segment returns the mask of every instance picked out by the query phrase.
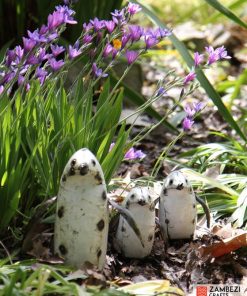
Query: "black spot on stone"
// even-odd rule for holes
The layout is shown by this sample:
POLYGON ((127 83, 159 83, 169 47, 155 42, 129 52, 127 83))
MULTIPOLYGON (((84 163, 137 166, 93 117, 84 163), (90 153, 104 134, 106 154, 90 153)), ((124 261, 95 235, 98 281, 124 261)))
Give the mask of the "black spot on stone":
POLYGON ((65 182, 67 178, 66 179, 66 175, 63 175, 62 178, 62 182, 65 182))
POLYGON ((73 159, 71 162, 71 165, 73 168, 76 164, 76 159, 73 159))
POLYGON ((152 196, 148 195, 148 201, 151 202, 151 197, 152 196))
POLYGON ((138 201, 138 204, 142 206, 144 206, 146 203, 147 202, 143 199, 142 199, 138 201))
POLYGON ((101 249, 100 248, 97 252, 97 257, 99 258, 100 257, 102 253, 101 249))
POLYGON ((126 207, 128 210, 130 203, 130 201, 127 201, 126 204, 125 208, 126 207))
POLYGON ((130 197, 132 199, 136 198, 135 197, 135 194, 131 194, 130 197))
POLYGON ((73 234, 76 235, 80 234, 79 233, 78 231, 73 230, 73 234))
POLYGON ((167 219, 165 219, 165 223, 168 224, 169 224, 169 220, 167 219))
POLYGON ((95 166, 96 165, 96 161, 95 160, 91 160, 92 165, 95 166))
POLYGON ((102 219, 97 223, 97 227, 99 231, 102 231, 104 229, 105 223, 103 219, 102 219))
POLYGON ((153 235, 151 233, 148 237, 148 241, 152 241, 153 237, 153 235))
POLYGON ((80 174, 81 175, 86 175, 88 173, 89 169, 89 168, 87 164, 83 164, 79 166, 80 174))
POLYGON ((193 208, 196 208, 196 204, 193 204, 193 208))
POLYGON ((183 183, 179 184, 176 188, 178 190, 182 190, 184 188, 184 184, 183 183))
POLYGON ((102 193, 102 199, 105 200, 106 200, 107 196, 106 192, 104 190, 102 193))
POLYGON ((64 214, 64 208, 62 205, 58 210, 57 214, 59 218, 62 218, 64 214))
POLYGON ((68 174, 70 176, 75 175, 75 171, 74 167, 71 167, 68 174))
POLYGON ((195 223, 195 219, 193 219, 192 222, 193 225, 195 223))
POLYGON ((170 179, 169 184, 170 185, 174 184, 173 183, 173 179, 170 179))
POLYGON ((59 247, 59 249, 62 255, 63 255, 67 254, 67 250, 64 245, 61 244, 59 247))
POLYGON ((123 226, 122 225, 121 231, 124 232, 126 231, 125 227, 123 226))
POLYGON ((163 191, 163 193, 166 197, 167 195, 167 188, 164 188, 163 191))
POLYGON ((99 172, 97 172, 96 176, 95 174, 95 178, 96 180, 98 185, 102 184, 103 182, 102 177, 101 177, 99 172))

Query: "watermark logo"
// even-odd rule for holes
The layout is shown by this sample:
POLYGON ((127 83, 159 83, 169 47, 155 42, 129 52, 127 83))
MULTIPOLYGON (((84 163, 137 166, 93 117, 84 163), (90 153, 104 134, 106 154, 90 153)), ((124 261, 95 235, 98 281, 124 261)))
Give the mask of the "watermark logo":
POLYGON ((207 290, 207 286, 197 286, 196 289, 196 296, 207 296, 208 295, 207 292, 208 288, 207 290))
POLYGON ((196 286, 196 296, 247 296, 247 287, 242 285, 200 285, 196 286))

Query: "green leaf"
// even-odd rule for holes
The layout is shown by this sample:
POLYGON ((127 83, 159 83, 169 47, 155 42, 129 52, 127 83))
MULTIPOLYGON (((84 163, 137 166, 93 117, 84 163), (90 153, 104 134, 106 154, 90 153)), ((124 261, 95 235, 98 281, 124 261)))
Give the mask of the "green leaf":
MULTIPOLYGON (((247 142, 247 138, 241 130, 237 123, 233 118, 230 112, 225 106, 222 101, 219 95, 210 83, 204 74, 202 70, 197 69, 196 74, 197 74, 197 78, 201 85, 205 90, 209 97, 214 103, 217 107, 219 112, 227 122, 239 135, 243 140, 247 142)), ((189 68, 193 67, 194 63, 193 59, 190 54, 183 42, 182 42, 173 34, 169 37, 175 47, 181 55, 187 64, 189 68)), ((156 15, 155 15, 148 9, 137 1, 133 0, 133 2, 138 3, 142 7, 142 11, 157 25, 162 28, 167 29, 167 28, 156 15)))
POLYGON ((229 9, 216 0, 203 0, 205 1, 211 6, 213 7, 224 15, 228 18, 242 27, 243 27, 247 29, 247 23, 244 22, 229 9))

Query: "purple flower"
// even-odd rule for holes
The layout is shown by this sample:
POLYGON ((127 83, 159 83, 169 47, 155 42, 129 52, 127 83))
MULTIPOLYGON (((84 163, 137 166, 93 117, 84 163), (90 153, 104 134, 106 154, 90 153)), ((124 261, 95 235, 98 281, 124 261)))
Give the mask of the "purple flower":
POLYGON ((131 16, 132 15, 133 15, 139 12, 140 10, 141 12, 141 7, 137 4, 136 4, 129 2, 128 7, 127 5, 127 10, 131 16))
POLYGON ((4 86, 2 85, 0 85, 0 96, 2 94, 4 90, 4 86))
POLYGON ((216 49, 216 50, 218 54, 220 60, 221 59, 231 59, 231 56, 228 56, 228 54, 224 46, 222 46, 216 49))
POLYGON ((93 63, 92 70, 95 77, 103 77, 103 78, 108 76, 108 75, 107 73, 103 73, 103 70, 102 69, 97 67, 96 63, 93 63))
POLYGON ((158 27, 160 28, 156 29, 155 33, 155 37, 158 38, 162 39, 163 38, 170 36, 172 34, 171 30, 167 29, 165 29, 158 27))
POLYGON ((112 150, 115 145, 114 141, 113 143, 111 143, 109 148, 109 152, 112 150))
POLYGON ((48 31, 48 27, 47 26, 43 24, 40 29, 39 32, 40 35, 45 35, 48 31))
POLYGON ((54 58, 50 58, 49 60, 49 64, 52 70, 55 72, 59 70, 63 67, 64 63, 64 61, 62 60, 58 60, 58 61, 54 58))
POLYGON ((98 31, 104 28, 105 26, 105 22, 101 20, 100 20, 96 17, 92 20, 90 20, 90 22, 95 30, 96 31, 98 31))
POLYGON ((123 49, 126 45, 128 42, 130 38, 130 34, 125 34, 122 36, 121 43, 121 49, 123 49))
POLYGON ((164 87, 160 87, 157 91, 157 96, 162 96, 166 94, 165 88, 164 87))
POLYGON ((217 51, 215 50, 214 49, 212 46, 208 46, 210 47, 205 47, 206 50, 209 56, 208 55, 208 60, 207 64, 210 65, 218 60, 219 58, 217 51))
POLYGON ((23 37, 22 40, 23 38, 23 42, 24 52, 26 53, 30 51, 34 48, 37 43, 37 42, 31 39, 23 37))
POLYGON ((30 32, 28 29, 28 37, 32 40, 38 42, 47 42, 47 38, 42 34, 40 34, 39 29, 37 29, 33 32, 30 32))
POLYGON ((9 83, 13 78, 14 80, 14 78, 16 74, 16 70, 6 73, 4 73, 1 83, 2 84, 4 84, 9 83))
POLYGON ((39 59, 33 54, 32 54, 28 56, 26 63, 30 65, 35 65, 39 63, 39 59))
POLYGON ((146 49, 148 49, 157 44, 158 42, 159 44, 159 40, 157 40, 157 39, 150 36, 148 37, 145 36, 145 39, 146 49))
POLYGON ((112 59, 115 59, 116 56, 119 51, 113 47, 112 50, 112 59))
POLYGON ((196 113, 202 110, 205 106, 205 104, 201 102, 197 103, 193 103, 193 106, 196 113))
POLYGON ((90 31, 93 27, 94 26, 90 23, 83 23, 83 30, 86 32, 90 31))
POLYGON ((44 48, 40 48, 38 54, 38 59, 39 63, 43 63, 41 62, 43 61, 51 57, 51 56, 50 54, 46 54, 46 49, 44 48))
POLYGON ((10 50, 8 49, 6 56, 6 65, 9 67, 13 62, 15 60, 16 54, 14 50, 10 50))
POLYGON ((75 58, 81 54, 82 53, 81 49, 77 48, 80 46, 76 44, 75 43, 74 47, 70 45, 69 46, 69 59, 71 60, 75 58))
POLYGON ((202 63, 204 55, 202 54, 197 53, 199 52, 195 52, 194 55, 194 64, 196 68, 198 66, 202 63))
POLYGON ((30 89, 30 84, 28 82, 25 86, 26 91, 27 93, 30 89))
POLYGON ((125 54, 127 59, 128 65, 131 65, 134 61, 135 63, 135 61, 138 57, 139 53, 136 51, 129 51, 127 50, 125 54))
POLYGON ((46 78, 48 74, 49 73, 42 68, 39 68, 39 66, 36 70, 36 78, 40 79, 39 80, 41 85, 43 85, 46 78))
POLYGON ((186 105, 184 108, 184 109, 186 113, 188 118, 193 118, 194 114, 195 116, 196 111, 193 109, 192 109, 190 105, 186 105))
MULTIPOLYGON (((124 158, 126 160, 142 159, 143 158, 147 155, 145 154, 140 150, 135 150, 135 148, 131 147, 133 148, 131 148, 125 153, 124 158)), ((109 152, 112 151, 112 150, 115 145, 114 141, 113 143, 111 143, 109 150, 109 152)))
POLYGON ((115 8, 115 11, 111 13, 113 21, 117 24, 120 24, 121 25, 125 23, 124 11, 123 9, 121 10, 116 10, 115 8))
POLYGON ((231 57, 227 55, 227 52, 224 46, 215 49, 211 46, 205 48, 208 54, 208 60, 207 64, 210 65, 219 60, 224 59, 231 59, 231 57))
POLYGON ((204 105, 204 104, 200 102, 198 103, 193 103, 191 107, 191 105, 187 105, 184 107, 185 113, 186 111, 187 118, 192 119, 193 119, 194 116, 203 109, 204 105))
POLYGON ((88 34, 85 34, 83 37, 82 42, 85 44, 87 44, 91 42, 93 38, 94 37, 88 34))
POLYGON ((103 57, 107 58, 105 57, 107 57, 112 53, 113 47, 112 45, 108 43, 105 47, 103 53, 103 57))
POLYGON ((75 13, 76 12, 68 7, 69 6, 63 5, 64 6, 60 5, 58 5, 60 6, 56 6, 56 11, 62 14, 63 14, 64 19, 63 21, 64 23, 73 24, 77 24, 77 22, 78 21, 74 20, 73 16, 75 13))
POLYGON ((136 150, 135 153, 136 158, 141 159, 147 156, 146 155, 145 153, 144 153, 140 150, 136 150))
POLYGON ((114 31, 115 27, 115 22, 113 21, 104 21, 105 26, 109 33, 112 33, 114 31))
POLYGON ((193 71, 192 71, 185 77, 184 81, 184 85, 188 84, 189 82, 194 80, 196 76, 196 73, 193 71))
POLYGON ((192 126, 194 123, 194 122, 191 118, 185 117, 187 118, 184 118, 182 125, 183 126, 183 130, 186 131, 190 130, 192 126))
POLYGON ((24 76, 20 75, 18 75, 18 86, 19 86, 23 84, 25 80, 24 76))
POLYGON ((131 25, 130 27, 129 25, 130 37, 130 38, 132 42, 140 40, 140 38, 141 38, 143 34, 143 30, 140 26, 136 25, 131 25))
POLYGON ((55 45, 52 44, 51 46, 51 50, 54 57, 58 56, 59 54, 65 51, 65 48, 63 46, 55 45))
POLYGON ((24 48, 23 50, 21 46, 16 46, 15 49, 15 53, 18 59, 19 62, 22 58, 24 53, 24 48))
POLYGON ((58 11, 56 11, 54 12, 48 16, 48 22, 47 20, 49 30, 52 31, 61 25, 64 24, 64 14, 58 11))
POLYGON ((140 150, 136 150, 132 147, 125 153, 124 158, 126 160, 130 160, 141 159, 145 157, 147 155, 145 154, 140 150))

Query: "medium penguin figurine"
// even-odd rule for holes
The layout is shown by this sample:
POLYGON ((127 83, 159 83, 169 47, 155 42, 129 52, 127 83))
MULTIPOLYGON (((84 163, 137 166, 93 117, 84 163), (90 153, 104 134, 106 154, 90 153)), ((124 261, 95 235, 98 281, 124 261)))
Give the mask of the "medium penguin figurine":
POLYGON ((183 173, 179 171, 174 171, 168 175, 165 180, 161 191, 159 205, 159 222, 163 238, 166 242, 170 239, 192 239, 194 236, 197 220, 196 197, 194 193, 191 185, 183 173))
POLYGON ((80 268, 84 263, 88 262, 102 269, 105 261, 107 245, 109 218, 107 197, 105 181, 101 167, 95 156, 87 149, 84 148, 74 153, 66 165, 61 178, 57 201, 57 206, 55 226, 54 245, 55 253, 64 258, 66 263, 76 268, 80 268))
POLYGON ((119 222, 117 229, 116 236, 114 242, 115 248, 126 257, 131 258, 142 258, 148 256, 151 252, 154 240, 155 230, 155 206, 149 193, 148 188, 144 187, 136 187, 130 191, 123 204, 131 213, 140 232, 142 239, 143 245, 137 236, 124 217, 120 215, 119 222))

